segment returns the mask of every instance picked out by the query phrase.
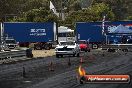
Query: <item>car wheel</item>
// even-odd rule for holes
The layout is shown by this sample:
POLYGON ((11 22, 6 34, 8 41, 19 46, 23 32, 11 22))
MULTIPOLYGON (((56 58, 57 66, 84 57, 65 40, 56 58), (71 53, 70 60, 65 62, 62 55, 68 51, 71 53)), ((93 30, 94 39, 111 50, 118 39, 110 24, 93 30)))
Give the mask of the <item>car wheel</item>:
POLYGON ((75 54, 73 54, 73 57, 75 57, 75 54))
POLYGON ((80 55, 80 53, 78 53, 77 56, 78 58, 80 55))
POLYGON ((62 57, 63 57, 63 55, 59 55, 62 57))
POLYGON ((59 58, 59 56, 60 55, 56 54, 56 58, 59 58))

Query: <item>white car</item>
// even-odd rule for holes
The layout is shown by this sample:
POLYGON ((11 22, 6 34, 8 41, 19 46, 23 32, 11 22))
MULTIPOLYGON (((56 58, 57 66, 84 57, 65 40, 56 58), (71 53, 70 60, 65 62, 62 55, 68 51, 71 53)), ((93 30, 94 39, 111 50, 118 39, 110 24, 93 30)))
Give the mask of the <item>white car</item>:
POLYGON ((67 41, 69 42, 65 41, 61 41, 60 40, 59 45, 57 45, 55 49, 56 57, 60 57, 59 56, 63 57, 63 55, 69 55, 78 56, 79 58, 80 52, 80 48, 78 44, 72 41, 67 41))
POLYGON ((4 50, 8 50, 17 49, 19 47, 17 43, 14 39, 10 38, 6 39, 5 38, 5 43, 3 44, 4 46, 4 50))

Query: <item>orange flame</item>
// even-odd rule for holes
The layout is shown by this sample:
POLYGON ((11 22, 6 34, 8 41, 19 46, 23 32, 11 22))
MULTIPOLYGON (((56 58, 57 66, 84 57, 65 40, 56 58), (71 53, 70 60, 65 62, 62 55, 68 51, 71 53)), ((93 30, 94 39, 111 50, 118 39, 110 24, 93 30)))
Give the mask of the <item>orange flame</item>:
POLYGON ((86 73, 84 69, 80 66, 79 65, 79 70, 78 68, 79 74, 80 76, 84 76, 86 73))

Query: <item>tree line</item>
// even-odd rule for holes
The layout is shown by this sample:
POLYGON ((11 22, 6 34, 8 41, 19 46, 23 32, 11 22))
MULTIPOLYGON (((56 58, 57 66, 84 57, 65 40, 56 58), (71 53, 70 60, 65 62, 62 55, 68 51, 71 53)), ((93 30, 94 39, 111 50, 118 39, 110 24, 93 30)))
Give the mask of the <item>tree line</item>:
POLYGON ((24 22, 46 22, 53 21, 59 24, 59 25, 63 25, 67 26, 73 29, 76 22, 84 21, 82 22, 97 21, 102 21, 104 15, 106 16, 106 20, 109 21, 128 20, 132 20, 132 17, 130 9, 131 3, 132 3, 131 0, 89 0, 90 3, 84 3, 88 6, 84 8, 83 7, 82 1, 83 2, 88 1, 86 0, 1 0, 0 3, 1 7, 0 8, 0 17, 1 21, 24 22), (61 13, 63 11, 65 15, 65 20, 63 20, 59 17, 54 14, 49 8, 49 1, 52 1, 55 6, 57 10, 57 12, 61 13))

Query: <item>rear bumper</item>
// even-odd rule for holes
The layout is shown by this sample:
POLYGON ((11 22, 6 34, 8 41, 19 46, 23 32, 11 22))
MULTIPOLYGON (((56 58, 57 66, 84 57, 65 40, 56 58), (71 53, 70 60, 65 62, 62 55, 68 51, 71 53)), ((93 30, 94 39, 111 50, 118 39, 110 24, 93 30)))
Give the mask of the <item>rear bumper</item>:
POLYGON ((89 51, 91 49, 87 48, 82 48, 79 50, 84 51, 89 51))
POLYGON ((86 51, 88 49, 84 48, 81 48, 81 51, 86 51))

